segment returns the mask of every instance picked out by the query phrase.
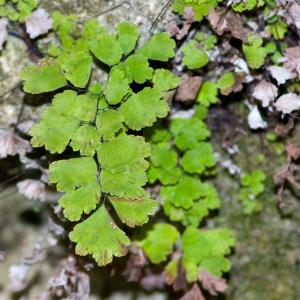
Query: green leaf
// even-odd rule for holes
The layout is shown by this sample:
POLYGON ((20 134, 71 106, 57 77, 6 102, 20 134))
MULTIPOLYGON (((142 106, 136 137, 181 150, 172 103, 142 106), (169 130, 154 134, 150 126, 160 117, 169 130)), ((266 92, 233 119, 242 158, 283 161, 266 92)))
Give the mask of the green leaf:
POLYGON ((68 193, 61 197, 59 201, 59 205, 64 209, 63 211, 64 215, 68 220, 73 221, 79 221, 83 213, 89 213, 96 208, 97 203, 99 202, 101 193, 99 184, 95 180, 95 182, 81 187, 73 191, 68 193))
POLYGON ((141 197, 145 195, 145 191, 142 187, 147 183, 147 177, 144 171, 140 169, 136 170, 132 169, 128 171, 125 171, 116 173, 105 169, 106 170, 102 170, 100 178, 102 189, 104 192, 109 193, 114 196, 121 197, 125 197, 134 198, 141 197))
POLYGON ((86 94, 82 94, 77 96, 74 102, 70 108, 69 106, 69 110, 73 110, 74 108, 74 117, 80 120, 80 121, 89 122, 93 122, 95 118, 97 109, 97 100, 98 96, 96 95, 86 94))
POLYGON ((205 52, 204 50, 200 49, 198 44, 196 40, 191 40, 182 48, 183 56, 182 63, 188 67, 190 69, 196 69, 200 68, 204 66, 209 62, 209 58, 205 52))
POLYGON ((55 60, 49 58, 47 59, 41 59, 37 65, 29 65, 21 72, 20 77, 24 82, 23 88, 25 92, 33 94, 38 94, 53 91, 62 87, 66 85, 67 83, 64 77, 59 65, 55 60))
POLYGON ((125 66, 132 79, 137 83, 141 84, 146 82, 146 81, 151 79, 153 74, 153 69, 149 66, 148 59, 142 55, 138 54, 134 54, 136 55, 131 55, 125 62, 125 66))
POLYGON ((227 272, 230 270, 231 266, 231 262, 227 258, 216 256, 218 257, 208 257, 203 259, 201 264, 201 268, 206 269, 204 270, 209 270, 209 272, 216 275, 216 274, 220 274, 218 276, 220 277, 223 272, 227 272))
POLYGON ((245 2, 243 1, 242 1, 239 3, 233 3, 232 6, 233 10, 237 12, 242 12, 246 10, 252 10, 262 1, 256 0, 249 0, 245 2))
POLYGON ((229 88, 233 86, 235 82, 235 78, 233 72, 228 72, 224 74, 218 79, 217 85, 219 89, 224 89, 229 88))
POLYGON ((170 132, 164 127, 160 119, 154 125, 145 129, 145 135, 152 143, 169 142, 170 142, 171 136, 170 132))
POLYGON ((109 197, 110 200, 117 214, 121 221, 130 227, 140 226, 148 222, 149 218, 149 215, 154 215, 157 208, 157 202, 147 197, 138 198, 134 200, 123 198, 109 197))
POLYGON ((217 85, 213 82, 207 81, 202 84, 199 92, 197 98, 197 102, 206 107, 208 107, 212 104, 216 103, 218 100, 217 96, 218 94, 217 85))
POLYGON ((77 95, 76 92, 68 90, 55 96, 51 106, 45 109, 40 122, 33 127, 30 131, 32 138, 31 142, 34 147, 40 147, 44 145, 47 150, 51 153, 61 153, 65 148, 68 144, 70 140, 74 137, 76 131, 80 124, 80 120, 74 118, 74 113, 75 107, 74 103, 76 100, 77 95))
POLYGON ((209 210, 219 208, 220 206, 220 200, 217 192, 213 186, 209 184, 202 184, 202 193, 200 198, 196 201, 194 203, 193 207, 187 210, 184 215, 185 215, 183 220, 182 222, 185 226, 189 225, 193 226, 198 227, 203 218, 209 214, 209 210))
POLYGON ((157 264, 162 262, 166 260, 168 255, 172 253, 173 246, 177 241, 179 237, 179 233, 175 227, 169 224, 155 224, 152 230, 149 231, 145 239, 138 241, 138 245, 143 249, 149 259, 152 263, 157 264))
POLYGON ((160 168, 157 168, 151 165, 150 166, 148 170, 147 169, 148 182, 151 184, 155 183, 159 178, 160 172, 161 171, 160 168))
POLYGON ((2 0, 4 1, 0 1, 0 17, 5 17, 12 21, 24 22, 37 5, 38 1, 36 0, 8 1, 2 0))
POLYGON ((229 260, 223 256, 230 254, 230 248, 235 244, 235 240, 231 231, 227 229, 214 229, 201 231, 193 227, 188 227, 183 234, 183 264, 185 269, 188 282, 192 282, 197 281, 199 269, 202 267, 211 273, 217 276, 221 276, 223 272, 229 271, 231 265, 229 260))
POLYGON ((100 25, 100 23, 95 19, 90 19, 85 22, 84 22, 82 30, 82 38, 86 39, 87 40, 93 40, 95 37, 100 36, 104 34, 108 35, 109 34, 108 29, 100 25))
POLYGON ((193 205, 189 209, 185 209, 181 207, 176 207, 172 202, 172 198, 170 197, 165 198, 163 202, 163 207, 165 214, 169 217, 171 221, 181 221, 184 226, 188 226, 189 225, 193 226, 198 227, 203 218, 209 214, 209 210, 221 207, 220 206, 220 200, 218 194, 216 190, 212 185, 205 183, 201 183, 201 193, 200 198, 194 200, 193 205))
POLYGON ((161 93, 155 89, 147 87, 141 91, 137 94, 133 94, 126 102, 122 104, 119 110, 124 117, 126 125, 131 129, 135 130, 139 130, 147 126, 151 126, 155 122, 157 118, 162 118, 166 116, 169 110, 169 106, 165 100, 161 99, 161 93))
POLYGON ((127 135, 123 134, 107 142, 101 144, 98 148, 99 161, 100 161, 102 168, 110 170, 114 172, 120 172, 132 168, 139 167, 145 170, 148 166, 148 164, 145 159, 145 158, 150 156, 151 152, 151 149, 149 144, 145 142, 144 138, 140 136, 127 135))
POLYGON ((170 184, 174 184, 178 182, 182 175, 181 169, 175 166, 167 167, 154 167, 152 164, 148 170, 148 177, 149 183, 155 183, 156 180, 159 180, 162 184, 166 185, 170 184))
POLYGON ((170 149, 170 145, 167 143, 158 143, 160 144, 153 145, 152 148, 151 161, 154 166, 159 167, 164 167, 166 168, 171 167, 175 167, 177 164, 177 160, 178 160, 176 152, 174 150, 170 149))
POLYGON ((193 226, 198 227, 203 218, 208 215, 209 211, 209 210, 219 208, 220 206, 220 200, 217 192, 213 185, 207 183, 203 183, 202 185, 201 194, 200 198, 195 202, 192 208, 188 210, 185 214, 185 218, 184 223, 185 225, 189 224, 193 226))
POLYGON ((49 182, 57 184, 57 190, 65 192, 71 192, 77 188, 88 184, 95 181, 97 173, 97 166, 93 158, 87 157, 81 157, 79 158, 72 158, 74 159, 56 161, 50 164, 49 171, 49 182))
POLYGON ((255 195, 257 195, 263 192, 264 188, 263 182, 266 180, 266 174, 261 170, 255 170, 249 174, 245 173, 241 179, 241 182, 242 186, 248 187, 252 190, 255 195))
POLYGON ((77 25, 77 16, 72 14, 70 15, 63 15, 58 11, 54 11, 52 15, 53 25, 54 29, 56 32, 62 44, 62 48, 65 50, 69 49, 69 51, 72 47, 74 42, 73 33, 75 32, 77 25))
POLYGON ((138 197, 142 196, 146 193, 142 187, 146 183, 147 179, 145 172, 149 165, 145 158, 151 155, 150 145, 146 143, 142 137, 129 135, 121 135, 116 138, 114 138, 105 143, 102 143, 98 148, 98 156, 102 169, 100 176, 102 190, 115 196, 122 197, 138 197))
POLYGON ((263 171, 259 170, 254 170, 253 172, 244 174, 241 179, 241 188, 238 195, 238 200, 242 203, 243 207, 243 212, 246 214, 250 214, 258 212, 263 208, 262 204, 259 200, 259 196, 263 193, 265 189, 265 185, 264 183, 266 179, 266 175, 263 171))
POLYGON ((130 243, 129 239, 123 231, 119 229, 111 218, 103 204, 100 208, 84 221, 76 225, 73 230, 69 235, 71 240, 77 243, 75 250, 78 255, 86 255, 90 254, 95 259, 99 266, 103 266, 110 263, 114 256, 119 257, 126 255, 127 251, 127 247, 130 243))
MULTIPOLYGON (((174 222, 179 221, 186 225, 185 218, 186 218, 185 214, 186 214, 188 210, 186 209, 181 208, 183 207, 177 207, 173 204, 171 203, 169 198, 165 198, 163 204, 164 213, 168 216, 170 220, 174 222)), ((193 208, 192 206, 189 210, 192 210, 193 208)))
MULTIPOLYGON (((118 64, 112 67, 110 72, 111 74, 116 71, 120 71, 124 73, 130 85, 133 81, 133 79, 131 74, 130 73, 129 69, 126 65, 126 60, 125 62, 121 62, 118 64)), ((134 55, 136 54, 132 55, 129 57, 134 56, 136 56, 134 55)), ((141 69, 137 70, 140 71, 140 70, 141 69)))
POLYGON ((38 1, 36 0, 32 0, 22 1, 18 0, 16 5, 17 9, 19 12, 19 20, 24 22, 26 19, 38 4, 38 1))
POLYGON ((154 74, 153 79, 154 88, 158 90, 163 92, 171 90, 177 88, 180 82, 180 78, 174 74, 170 71, 165 69, 156 69, 154 74))
POLYGON ((182 176, 182 172, 180 168, 174 166, 174 167, 161 168, 160 171, 159 177, 158 178, 161 182, 161 183, 165 185, 168 184, 174 184, 178 182, 182 176))
POLYGON ((119 44, 115 36, 107 34, 103 34, 103 35, 96 37, 96 39, 92 40, 90 44, 90 48, 93 54, 101 61, 106 64, 111 66, 116 64, 119 63, 122 57, 122 49, 119 44))
POLYGON ((174 57, 175 53, 174 49, 176 45, 174 40, 168 35, 169 34, 164 32, 162 33, 157 33, 153 36, 147 41, 145 43, 139 50, 138 48, 138 53, 141 54, 149 59, 154 60, 163 61, 167 61, 171 58, 174 57))
POLYGON ((255 38, 250 36, 250 38, 248 38, 248 41, 249 45, 245 44, 243 44, 242 48, 248 64, 250 68, 257 69, 261 67, 264 63, 265 59, 267 55, 267 50, 263 47, 262 46, 263 42, 262 38, 255 38))
POLYGON ((100 135, 96 128, 89 125, 81 125, 77 130, 72 140, 71 144, 70 144, 74 151, 80 151, 81 156, 93 156, 95 153, 97 147, 100 142, 100 135))
POLYGON ((174 184, 179 181, 182 174, 180 168, 177 167, 177 162, 178 160, 176 152, 172 150, 169 143, 161 143, 152 145, 151 163, 151 167, 148 171, 149 182, 152 183, 159 179, 163 184, 174 184))
POLYGON ((125 76, 124 72, 118 70, 114 70, 116 71, 111 72, 106 86, 104 90, 104 93, 106 97, 108 103, 112 104, 113 105, 120 103, 125 96, 130 93, 131 89, 130 88, 128 79, 125 76))
POLYGON ((135 25, 131 23, 127 22, 121 22, 123 23, 119 23, 117 27, 118 41, 121 47, 124 54, 126 55, 133 51, 136 45, 139 35, 139 28, 135 25))
POLYGON ((210 35, 204 40, 203 44, 205 49, 208 50, 209 50, 216 46, 217 41, 218 41, 216 36, 214 35, 210 35))
POLYGON ((266 30, 271 33, 273 37, 277 40, 283 40, 287 32, 288 28, 287 24, 281 20, 281 19, 276 16, 270 23, 267 27, 266 25, 266 30))
POLYGON ((94 83, 93 83, 90 85, 89 86, 88 90, 90 94, 95 95, 100 95, 102 91, 102 85, 101 87, 100 83, 96 83, 98 82, 94 83))
POLYGON ((206 107, 202 105, 198 105, 195 110, 195 112, 193 116, 194 117, 197 119, 204 120, 205 120, 208 114, 208 110, 207 107, 206 107))
POLYGON ((109 109, 109 110, 101 112, 97 115, 96 126, 100 134, 105 140, 112 139, 119 130, 123 128, 122 122, 123 124, 124 119, 123 115, 118 111, 117 110, 109 109))
POLYGON ((218 2, 218 0, 174 0, 173 3, 172 7, 173 11, 178 13, 182 16, 186 7, 192 7, 195 15, 195 19, 196 21, 200 21, 204 18, 203 17, 208 15, 209 10, 217 6, 218 2))
MULTIPOLYGON (((78 139, 78 135, 76 136, 76 131, 82 121, 90 122, 95 118, 96 110, 97 98, 87 94, 77 96, 77 93, 73 91, 67 90, 62 93, 56 94, 53 100, 52 105, 45 110, 39 123, 34 126, 30 131, 32 138, 31 142, 34 147, 40 147, 44 145, 47 150, 51 153, 59 153, 63 152, 71 139, 78 139)), ((86 139, 83 135, 82 139, 86 140, 92 137, 87 135, 86 139)), ((91 129, 90 131, 87 133, 91 133, 91 129)))
POLYGON ((91 56, 87 53, 82 51, 77 51, 79 52, 72 52, 67 55, 62 63, 62 68, 64 72, 64 75, 68 81, 70 81, 73 85, 77 87, 84 88, 87 84, 89 80, 91 72, 92 67, 92 63, 93 61, 91 56))
POLYGON ((183 155, 181 164, 184 170, 189 173, 193 173, 202 174, 205 170, 206 168, 210 168, 214 166, 215 166, 216 162, 211 144, 202 142, 203 143, 200 143, 194 148, 188 151, 183 155))
POLYGON ((59 45, 51 44, 48 46, 47 53, 48 55, 52 57, 58 57, 60 55, 62 51, 61 50, 58 46, 59 45))
POLYGON ((276 53, 277 49, 277 47, 275 43, 273 42, 269 42, 265 45, 265 49, 267 53, 268 54, 272 54, 276 53))
POLYGON ((78 127, 81 121, 72 118, 53 115, 51 108, 45 110, 42 120, 37 124, 30 130, 30 135, 32 136, 31 143, 34 147, 40 147, 44 146, 51 153, 62 153, 65 149, 69 142, 75 135, 78 127))
POLYGON ((259 198, 260 197, 258 197, 251 193, 251 189, 247 188, 242 188, 239 192, 237 197, 239 202, 241 202, 241 203, 243 207, 243 213, 247 215, 253 214, 254 213, 259 212, 262 210, 263 206, 259 198))
POLYGON ((199 141, 202 141, 209 137, 210 133, 205 123, 202 121, 194 117, 190 118, 191 119, 177 118, 172 120, 171 128, 171 132, 175 138, 175 143, 177 147, 181 150, 185 150, 195 148, 198 144, 199 141))
POLYGON ((193 207, 193 201, 199 198, 201 194, 201 189, 202 185, 200 180, 186 175, 187 176, 182 176, 177 184, 173 186, 161 187, 161 196, 164 201, 169 201, 177 207, 182 207, 186 209, 193 207))

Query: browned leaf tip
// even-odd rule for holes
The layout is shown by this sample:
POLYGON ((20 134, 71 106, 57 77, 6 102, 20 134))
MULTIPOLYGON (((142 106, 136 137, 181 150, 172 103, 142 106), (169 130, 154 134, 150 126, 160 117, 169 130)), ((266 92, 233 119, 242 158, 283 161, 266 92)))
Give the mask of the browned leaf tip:
POLYGON ((230 94, 232 92, 238 92, 242 90, 243 88, 243 82, 245 77, 244 73, 235 73, 234 75, 235 81, 234 85, 230 87, 223 88, 220 90, 221 94, 226 96, 230 94))
POLYGON ((186 282, 184 269, 183 267, 181 253, 179 252, 174 252, 172 256, 172 262, 175 263, 175 268, 166 268, 164 273, 165 281, 168 285, 172 285, 173 291, 177 291, 185 289, 185 288, 187 284, 186 282))
POLYGON ((130 254, 126 264, 126 266, 122 274, 125 276, 128 282, 138 282, 142 275, 142 271, 144 266, 148 264, 147 260, 143 252, 140 247, 138 247, 134 242, 129 249, 130 254))
POLYGON ((196 284, 194 284, 192 288, 182 297, 178 300, 205 300, 205 299, 198 285, 196 284))
POLYGON ((207 290, 210 295, 215 296, 219 294, 219 293, 223 293, 227 288, 226 280, 223 278, 222 278, 215 276, 206 270, 205 269, 201 269, 199 273, 199 281, 201 282, 202 286, 205 290, 207 290))
POLYGON ((241 40, 245 40, 246 36, 246 32, 243 26, 241 17, 237 14, 230 10, 226 10, 225 8, 219 8, 221 9, 214 10, 214 9, 210 10, 208 17, 208 19, 211 25, 215 32, 219 35, 221 35, 225 33, 229 33, 234 37, 241 40))
POLYGON ((183 102, 195 100, 196 97, 201 86, 203 80, 202 77, 198 76, 193 76, 195 77, 191 77, 183 81, 180 85, 177 91, 177 93, 175 97, 176 100, 179 101, 183 102))
POLYGON ((167 23, 165 27, 165 31, 168 32, 171 37, 176 36, 180 31, 180 30, 175 21, 171 21, 167 23))
POLYGON ((177 40, 180 40, 184 38, 188 33, 190 29, 193 22, 195 21, 194 16, 194 12, 192 7, 186 7, 184 11, 182 26, 180 29, 179 27, 175 21, 172 21, 167 24, 165 28, 166 31, 173 37, 175 36, 177 40))
POLYGON ((292 160, 296 160, 300 158, 300 147, 290 142, 289 141, 286 147, 286 149, 288 156, 292 158, 292 160))

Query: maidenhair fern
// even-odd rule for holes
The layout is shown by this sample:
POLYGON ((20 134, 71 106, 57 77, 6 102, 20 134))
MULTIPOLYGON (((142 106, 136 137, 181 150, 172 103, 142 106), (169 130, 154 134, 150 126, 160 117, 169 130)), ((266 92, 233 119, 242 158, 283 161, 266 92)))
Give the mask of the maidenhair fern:
POLYGON ((56 184, 57 190, 65 193, 59 201, 65 217, 69 220, 78 222, 70 234, 70 239, 76 243, 76 253, 80 255, 92 255, 99 265, 105 265, 111 262, 114 256, 122 256, 126 254, 130 240, 123 230, 116 225, 117 221, 113 215, 117 215, 120 221, 130 227, 142 225, 148 221, 148 217, 156 212, 156 201, 152 200, 148 192, 143 188, 147 181, 146 169, 150 166, 146 159, 151 155, 151 146, 140 136, 136 135, 137 131, 151 125, 159 118, 165 117, 170 109, 166 99, 168 91, 177 87, 179 79, 169 71, 161 68, 154 71, 150 63, 153 59, 164 63, 174 56, 175 42, 165 33, 159 33, 154 35, 140 47, 136 49, 139 33, 139 27, 126 22, 119 24, 115 33, 110 33, 95 21, 88 21, 84 26, 81 35, 75 36, 75 18, 54 13, 54 25, 60 39, 60 44, 50 46, 48 50, 52 57, 42 59, 37 65, 31 65, 24 69, 21 76, 24 81, 24 91, 35 94, 60 90, 54 97, 51 105, 45 110, 40 122, 31 129, 33 147, 44 146, 51 153, 61 153, 68 147, 73 148, 75 158, 53 162, 50 166, 49 181, 56 184), (94 61, 105 64, 109 71, 107 82, 102 86, 97 83, 90 83, 92 70, 95 66, 94 61))
POLYGON ((268 53, 266 48, 264 47, 263 46, 263 39, 260 37, 256 37, 253 35, 249 35, 247 39, 246 43, 243 44, 242 48, 247 62, 250 68, 257 69, 261 67, 264 63, 266 57, 268 53))
POLYGON ((217 97, 218 93, 218 85, 215 83, 211 81, 207 81, 202 84, 199 92, 197 96, 197 102, 203 106, 205 107, 209 107, 212 104, 217 103, 218 99, 217 97))
MULTIPOLYGON (((150 159, 151 164, 148 172, 149 182, 153 184, 157 182, 161 183, 160 196, 164 212, 172 222, 180 223, 185 227, 181 234, 175 226, 168 224, 157 224, 150 230, 145 238, 137 241, 152 263, 160 263, 166 261, 168 255, 172 253, 174 244, 180 253, 188 283, 197 281, 199 271, 201 267, 218 277, 230 269, 230 262, 225 256, 230 253, 230 249, 234 244, 234 238, 232 232, 227 229, 219 229, 201 230, 197 228, 210 211, 220 207, 220 199, 214 186, 205 180, 209 175, 214 173, 216 162, 211 144, 207 140, 211 133, 204 122, 207 112, 205 106, 199 106, 191 118, 173 118, 170 123, 170 131, 159 123, 149 130, 148 137, 152 144, 152 153, 150 159), (159 243, 162 235, 166 237, 163 243, 159 243)), ((204 85, 198 96, 208 107, 210 102, 216 102, 218 89, 216 83, 208 82, 208 88, 204 85), (205 98, 214 100, 204 100, 205 98)), ((178 257, 170 260, 165 269, 169 276, 173 279, 177 277, 179 261, 178 257)))
MULTIPOLYGON (((214 187, 210 183, 202 182, 199 177, 204 175, 212 170, 215 166, 216 162, 211 144, 205 141, 210 133, 204 122, 196 116, 189 119, 177 118, 172 120, 170 129, 171 135, 156 144, 152 138, 152 147, 151 164, 148 173, 150 183, 155 183, 158 179, 162 185, 160 194, 163 202, 164 213, 173 221, 181 221, 185 226, 189 225, 198 226, 203 218, 207 215, 210 209, 214 209, 220 207, 220 201, 217 193, 214 187), (172 147, 173 142, 175 146, 172 147)), ((153 137, 158 136, 155 129, 153 137)))
MULTIPOLYGON (((200 90, 197 99, 199 106, 191 118, 172 118, 169 130, 157 121, 167 116, 169 109, 167 100, 169 92, 179 86, 180 78, 161 66, 175 55, 175 41, 166 33, 157 33, 138 48, 139 30, 135 25, 125 22, 118 25, 115 33, 110 33, 93 19, 85 23, 79 34, 75 16, 63 16, 55 11, 52 18, 59 41, 50 45, 47 50, 49 57, 41 59, 38 64, 28 66, 21 74, 26 92, 34 94, 59 91, 55 94, 51 104, 45 111, 40 121, 31 130, 33 147, 44 147, 51 153, 63 153, 67 148, 73 150, 72 158, 55 161, 49 166, 49 182, 56 184, 57 190, 64 193, 59 202, 65 218, 72 222, 77 222, 69 236, 76 245, 76 253, 80 255, 91 255, 100 266, 110 263, 114 256, 119 257, 125 255, 131 240, 120 226, 121 222, 129 227, 140 226, 148 222, 150 216, 156 212, 157 204, 144 187, 149 179, 150 184, 160 181, 161 186, 160 195, 164 212, 171 222, 183 225, 183 231, 171 224, 158 222, 142 239, 135 239, 152 263, 163 263, 174 250, 174 245, 181 244, 182 261, 188 283, 196 281, 200 267, 218 276, 230 269, 230 262, 226 257, 234 243, 232 231, 225 229, 200 230, 198 226, 211 210, 219 208, 220 200, 215 187, 204 178, 214 174, 216 162, 211 144, 207 141, 211 133, 204 122, 209 104, 217 102, 219 89, 228 81, 227 77, 222 79, 225 83, 204 82, 200 90), (93 70, 102 65, 109 71, 106 83, 102 85, 91 80, 93 70), (152 127, 147 136, 148 142, 137 134, 146 127, 152 127), (160 68, 154 69, 152 60, 159 61, 160 68)), ((183 63, 190 69, 197 69, 207 65, 209 59, 204 49, 198 48, 197 40, 191 40, 183 49, 183 63)), ((179 261, 172 259, 166 266, 166 272, 176 273, 179 261)), ((217 3, 212 0, 207 7, 201 6, 203 14, 217 3)))
POLYGON ((5 17, 12 21, 15 21, 24 22, 26 19, 30 14, 36 7, 38 3, 38 0, 1 0, 0 3, 0 17, 5 17))
POLYGON ((186 7, 192 7, 195 15, 195 20, 197 21, 201 21, 204 17, 208 15, 210 9, 215 8, 221 0, 174 0, 172 8, 173 8, 173 11, 183 15, 186 7))
POLYGON ((249 214, 260 211, 263 207, 262 203, 259 198, 263 193, 265 189, 266 174, 261 170, 255 170, 250 173, 244 174, 241 179, 241 188, 238 195, 238 199, 243 206, 243 210, 245 214, 249 214))
POLYGON ((204 66, 209 62, 209 58, 205 51, 203 49, 199 48, 199 46, 196 40, 190 40, 183 48, 182 50, 183 54, 183 58, 182 63, 188 67, 190 69, 195 69, 200 68, 204 66))
POLYGON ((235 1, 232 5, 233 10, 237 12, 242 12, 252 10, 259 7, 263 6, 265 4, 265 0, 251 0, 245 1, 239 0, 241 1, 235 1))

